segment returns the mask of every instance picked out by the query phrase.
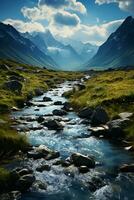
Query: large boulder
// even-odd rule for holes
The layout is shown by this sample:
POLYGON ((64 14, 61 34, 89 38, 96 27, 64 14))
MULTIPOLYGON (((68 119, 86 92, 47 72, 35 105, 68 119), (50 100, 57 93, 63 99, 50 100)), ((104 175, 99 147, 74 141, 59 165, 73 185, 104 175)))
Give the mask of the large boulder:
POLYGON ((27 174, 29 175, 25 175, 21 177, 20 178, 16 183, 16 187, 18 190, 23 192, 26 191, 31 187, 35 180, 35 176, 31 175, 33 174, 27 174))
POLYGON ((53 112, 53 115, 59 116, 63 116, 67 114, 66 111, 62 110, 55 109, 53 112))
POLYGON ((124 164, 124 165, 120 167, 119 171, 122 172, 134 172, 134 164, 124 164))
POLYGON ((49 97, 45 96, 44 98, 43 96, 43 101, 46 102, 52 101, 53 100, 49 97))
POLYGON ((67 112, 72 110, 71 106, 69 102, 65 102, 64 104, 63 102, 63 108, 62 109, 66 111, 67 111, 67 112))
POLYGON ((89 168, 94 168, 95 166, 95 162, 93 158, 88 156, 83 155, 79 153, 73 153, 70 158, 70 159, 74 165, 78 167, 83 166, 87 166, 89 168))
POLYGON ((99 107, 97 107, 93 112, 92 116, 91 117, 91 124, 96 125, 106 124, 109 120, 109 117, 107 113, 104 109, 105 108, 99 107))
POLYGON ((42 165, 36 168, 36 171, 41 172, 46 171, 50 171, 51 170, 51 166, 46 164, 44 165, 42 165))
POLYGON ((82 118, 90 119, 93 113, 93 108, 89 107, 85 107, 87 108, 83 108, 78 114, 79 117, 82 118))
POLYGON ((22 84, 18 81, 14 80, 10 80, 12 81, 9 81, 5 83, 4 84, 4 88, 10 90, 19 94, 21 94, 22 86, 22 84))
POLYGON ((63 125, 59 122, 56 120, 49 120, 43 123, 45 127, 46 126, 49 130, 62 130, 63 129, 63 125))

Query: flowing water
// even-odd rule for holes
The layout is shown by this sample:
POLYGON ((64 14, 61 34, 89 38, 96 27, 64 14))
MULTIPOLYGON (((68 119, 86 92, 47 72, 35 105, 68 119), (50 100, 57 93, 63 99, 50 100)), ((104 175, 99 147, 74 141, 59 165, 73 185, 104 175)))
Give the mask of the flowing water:
POLYGON ((28 120, 32 118, 34 119, 41 115, 46 115, 46 118, 52 118, 52 116, 47 116, 55 109, 59 109, 63 106, 55 106, 53 103, 57 101, 61 101, 64 102, 68 100, 61 96, 66 91, 70 90, 76 82, 65 82, 56 88, 49 91, 42 96, 34 98, 32 101, 34 105, 30 107, 25 107, 23 110, 13 113, 13 117, 14 117, 18 120, 19 124, 17 127, 21 134, 24 133, 20 131, 25 129, 29 142, 33 145, 38 145, 43 144, 52 149, 60 152, 61 158, 65 159, 73 153, 78 152, 84 154, 92 155, 96 161, 96 167, 85 174, 81 174, 76 170, 74 177, 71 174, 67 176, 64 172, 65 168, 61 166, 52 165, 56 160, 46 161, 44 159, 36 160, 32 160, 24 161, 24 166, 26 164, 33 169, 37 180, 41 180, 43 183, 47 183, 47 191, 43 190, 32 188, 30 192, 25 193, 22 197, 22 200, 90 200, 134 200, 134 175, 130 173, 123 174, 117 173, 117 169, 121 164, 133 162, 133 158, 131 154, 120 147, 112 144, 109 140, 98 139, 94 137, 89 137, 90 133, 88 130, 87 125, 82 124, 81 121, 82 121, 75 112, 70 112, 65 116, 63 117, 62 122, 65 126, 64 130, 59 132, 53 131, 48 130, 44 127, 39 130, 28 130, 40 126, 36 120, 34 121, 28 120), (90 188, 88 184, 92 179, 94 177, 101 179, 103 184, 99 187, 93 192, 90 188), (43 163, 47 163, 52 166, 50 171, 45 171, 41 173, 34 170, 43 163), (52 101, 48 102, 42 102, 43 96, 51 97, 52 101), (38 107, 41 103, 43 107, 38 107))

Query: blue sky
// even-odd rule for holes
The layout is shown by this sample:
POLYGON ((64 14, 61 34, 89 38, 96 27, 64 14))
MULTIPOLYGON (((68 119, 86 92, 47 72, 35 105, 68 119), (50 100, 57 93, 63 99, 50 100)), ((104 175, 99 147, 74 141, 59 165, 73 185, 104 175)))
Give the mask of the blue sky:
POLYGON ((49 29, 53 34, 56 38, 79 40, 83 42, 89 42, 99 45, 103 43, 112 32, 116 30, 126 17, 133 14, 134 8, 134 0, 0 0, 0 21, 13 25, 17 29, 22 32, 43 32, 49 29))

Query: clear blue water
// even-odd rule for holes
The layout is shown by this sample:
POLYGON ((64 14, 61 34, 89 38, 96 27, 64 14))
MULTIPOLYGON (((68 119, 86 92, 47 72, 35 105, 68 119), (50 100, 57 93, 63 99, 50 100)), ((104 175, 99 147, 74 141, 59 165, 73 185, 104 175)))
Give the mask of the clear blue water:
MULTIPOLYGON (((27 118, 36 118, 41 115, 51 114, 54 109, 59 109, 63 106, 56 106, 52 104, 56 101, 60 101, 64 102, 67 101, 62 95, 63 93, 71 88, 75 82, 65 82, 65 83, 41 96, 33 99, 34 106, 29 108, 25 108, 18 112, 13 113, 13 117, 14 117, 19 121, 18 130, 20 130, 20 134, 24 134, 21 130, 21 127, 26 128, 25 133, 27 135, 29 142, 33 145, 38 145, 43 144, 49 147, 54 150, 59 151, 62 158, 66 158, 75 152, 91 155, 95 158, 97 164, 95 169, 90 170, 87 174, 79 174, 77 170, 74 177, 69 176, 65 175, 63 167, 57 166, 51 164, 55 161, 36 160, 28 160, 28 163, 34 171, 37 180, 40 180, 48 185, 47 190, 45 191, 32 188, 31 191, 23 195, 22 200, 90 200, 134 200, 134 175, 130 173, 122 174, 117 174, 116 171, 121 164, 133 162, 133 158, 131 154, 120 147, 114 145, 107 140, 98 139, 93 137, 84 137, 90 134, 86 125, 82 124, 80 119, 75 112, 70 112, 65 116, 63 117, 62 122, 65 127, 63 131, 57 132, 48 130, 44 127, 43 129, 34 131, 27 131, 27 127, 36 127, 40 126, 36 121, 32 122, 27 122, 27 118), (87 182, 91 180, 92 177, 98 177, 102 179, 105 184, 94 192, 91 192, 88 186, 87 182), (50 172, 45 171, 40 173, 35 170, 37 166, 41 165, 41 163, 47 163, 52 165, 51 170, 50 172), (53 102, 41 102, 43 96, 47 96, 52 98, 53 102), (35 110, 38 108, 38 104, 43 104, 45 107, 39 107, 39 110, 35 110), (19 120, 21 116, 23 119, 19 120)), ((48 118, 52 118, 49 115, 48 118)))

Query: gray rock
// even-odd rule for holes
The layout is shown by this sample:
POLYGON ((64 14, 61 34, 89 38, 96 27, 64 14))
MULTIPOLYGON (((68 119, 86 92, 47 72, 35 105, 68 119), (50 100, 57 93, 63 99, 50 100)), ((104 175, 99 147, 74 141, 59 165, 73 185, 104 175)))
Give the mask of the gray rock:
POLYGON ((20 178, 16 183, 16 188, 20 191, 22 192, 26 191, 31 187, 35 180, 35 177, 31 174, 27 174, 29 175, 25 175, 20 178))
POLYGON ((85 173, 89 172, 89 168, 86 166, 80 166, 79 169, 80 174, 81 173, 85 173))
POLYGON ((43 190, 46 190, 47 188, 47 183, 44 183, 38 180, 34 183, 33 187, 37 190, 39 189, 43 190))
POLYGON ((53 152, 47 155, 45 159, 48 160, 56 159, 56 158, 60 157, 60 153, 55 151, 56 152, 53 152))
POLYGON ((5 83, 4 84, 4 88, 10 90, 19 94, 21 94, 22 86, 22 84, 18 81, 14 80, 10 80, 12 81, 9 81, 5 83))
POLYGON ((107 135, 109 130, 109 127, 106 125, 102 125, 104 126, 94 127, 89 127, 89 131, 91 131, 91 135, 98 137, 102 135, 103 136, 107 135))
POLYGON ((105 110, 101 107, 97 107, 93 112, 93 113, 91 117, 91 124, 96 125, 106 124, 109 120, 109 117, 105 110))
POLYGON ((53 103, 55 104, 53 105, 63 105, 62 101, 57 101, 53 103))
POLYGON ((127 172, 125 173, 130 172, 134 172, 134 164, 126 164, 122 166, 121 166, 119 170, 121 172, 125 172, 123 173, 127 172))
POLYGON ((82 118, 90 119, 92 114, 93 114, 93 109, 89 107, 87 108, 85 108, 81 110, 78 114, 79 117, 82 118))
POLYGON ((26 168, 22 169, 18 171, 19 176, 22 176, 32 173, 32 172, 33 171, 26 168))
POLYGON ((36 160, 37 159, 41 159, 44 155, 42 153, 34 151, 31 151, 27 153, 27 157, 30 158, 32 158, 36 160))
POLYGON ((42 165, 36 168, 36 171, 41 172, 46 171, 50 171, 51 170, 51 166, 46 164, 44 165, 42 165))
POLYGON ((117 126, 121 126, 119 127, 123 128, 127 127, 130 121, 128 118, 124 118, 122 119, 116 119, 108 122, 107 124, 109 127, 110 128, 117 126))
POLYGON ((57 110, 57 109, 53 111, 53 115, 60 116, 66 115, 67 114, 66 111, 62 110, 57 110))
POLYGON ((62 124, 56 120, 50 120, 43 123, 44 127, 45 126, 50 130, 62 130, 63 128, 62 124))
POLYGON ((74 177, 76 173, 77 175, 78 171, 78 168, 73 165, 70 166, 64 169, 64 174, 71 177, 74 177))
POLYGON ((63 108, 62 109, 68 112, 72 110, 71 106, 69 102, 65 102, 64 104, 63 102, 63 108))
POLYGON ((71 155, 70 159, 74 165, 78 167, 83 166, 87 166, 89 168, 94 168, 95 166, 95 162, 93 158, 91 157, 86 156, 79 153, 75 153, 71 155))
POLYGON ((131 118, 133 115, 133 113, 127 112, 122 112, 124 113, 120 113, 119 116, 119 117, 123 119, 126 118, 131 118))
POLYGON ((112 127, 111 127, 108 134, 107 133, 108 138, 116 139, 120 139, 124 137, 124 133, 123 129, 119 126, 114 126, 112 127))
POLYGON ((47 96, 43 97, 43 101, 46 102, 52 101, 53 100, 49 97, 45 97, 47 96))
POLYGON ((37 123, 42 123, 44 121, 44 117, 43 116, 39 116, 37 120, 39 122, 37 123))

